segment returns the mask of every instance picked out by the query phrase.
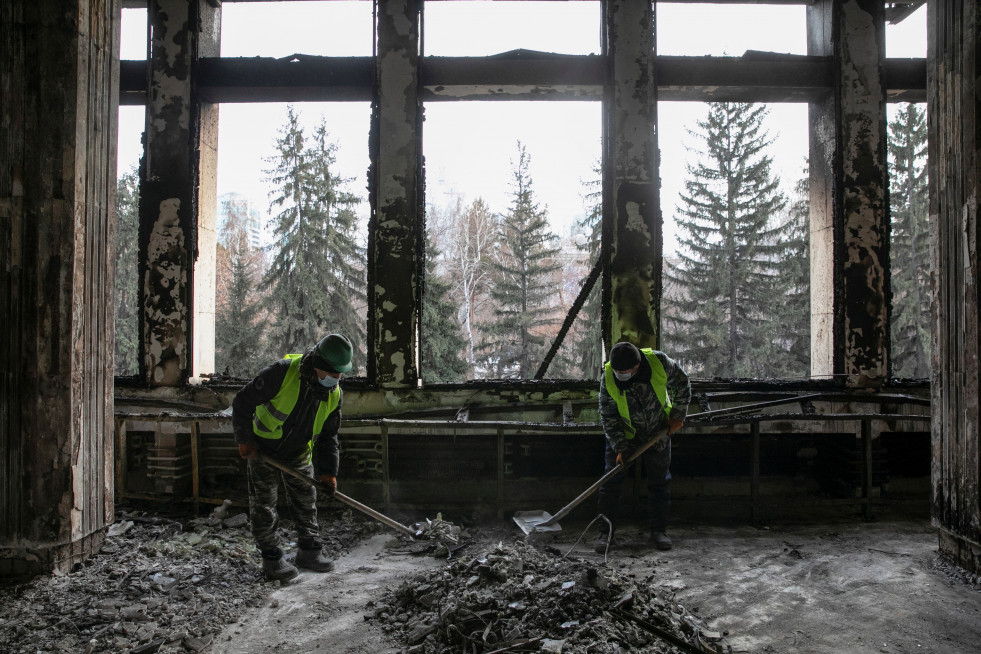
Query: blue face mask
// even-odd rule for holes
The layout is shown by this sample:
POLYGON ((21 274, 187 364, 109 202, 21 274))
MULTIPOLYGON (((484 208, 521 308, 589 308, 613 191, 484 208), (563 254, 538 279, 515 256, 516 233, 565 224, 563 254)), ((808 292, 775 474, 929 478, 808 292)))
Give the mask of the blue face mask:
POLYGON ((324 387, 328 388, 332 388, 338 384, 339 378, 334 377, 330 375, 325 375, 325 378, 319 379, 319 383, 324 387))
POLYGON ((616 379, 620 381, 626 381, 630 379, 634 376, 634 373, 622 373, 617 371, 613 371, 616 379))

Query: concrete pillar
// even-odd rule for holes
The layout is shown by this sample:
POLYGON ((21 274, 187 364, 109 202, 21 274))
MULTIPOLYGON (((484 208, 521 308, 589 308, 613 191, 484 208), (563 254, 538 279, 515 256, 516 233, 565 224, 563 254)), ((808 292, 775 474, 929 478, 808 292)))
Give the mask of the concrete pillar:
POLYGON ((979 300, 979 217, 978 194, 981 187, 981 104, 978 93, 978 73, 981 60, 981 17, 976 3, 959 0, 938 0, 929 4, 928 23, 928 116, 930 200, 930 222, 933 227, 934 313, 932 368, 933 520, 940 529, 940 550, 972 573, 981 573, 981 449, 979 445, 979 389, 981 378, 981 338, 978 327, 981 304, 979 300))
POLYGON ((101 547, 105 526, 113 521, 113 295, 118 77, 119 3, 115 0, 6 0, 0 4, 0 319, 3 333, 0 352, 0 577, 67 569, 101 547))
POLYGON ((373 106, 370 146, 374 187, 372 231, 369 241, 369 326, 369 375, 382 388, 416 388, 418 381, 419 323, 421 314, 422 246, 424 242, 422 180, 422 114, 419 87, 419 29, 422 0, 377 0, 377 20, 376 95, 373 106))
POLYGON ((812 377, 834 376, 853 386, 878 386, 888 379, 889 313, 888 247, 889 243, 887 138, 882 63, 884 51, 884 4, 873 0, 820 0, 808 8, 808 54, 831 57, 834 64, 834 89, 825 101, 810 106, 810 132, 812 377))
POLYGON ((604 213, 603 234, 606 260, 603 283, 604 311, 603 330, 606 352, 618 340, 628 340, 639 346, 658 346, 659 340, 662 252, 662 217, 660 212, 657 135, 657 84, 655 74, 654 14, 652 3, 629 0, 608 0, 603 18, 604 41, 608 64, 604 94, 604 213))
POLYGON ((178 386, 193 375, 214 371, 215 189, 214 166, 217 137, 217 106, 199 103, 195 92, 193 74, 197 57, 218 56, 220 9, 206 0, 150 0, 149 19, 152 30, 144 158, 141 166, 140 215, 141 374, 151 386, 178 386))

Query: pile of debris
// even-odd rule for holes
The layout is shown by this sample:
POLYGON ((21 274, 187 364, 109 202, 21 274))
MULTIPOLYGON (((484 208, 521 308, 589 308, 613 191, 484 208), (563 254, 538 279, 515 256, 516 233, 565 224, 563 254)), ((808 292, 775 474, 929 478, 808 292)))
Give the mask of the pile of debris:
MULTIPOLYGON (((0 642, 5 653, 78 652, 184 653, 205 651, 225 625, 238 619, 249 609, 260 605, 276 585, 263 583, 256 546, 248 528, 247 515, 224 506, 205 518, 189 516, 166 518, 134 511, 120 511, 99 553, 66 575, 39 576, 20 584, 0 588, 0 642)), ((327 552, 335 556, 378 529, 371 523, 353 519, 349 513, 338 520, 331 519, 323 534, 327 552)))
POLYGON ((731 654, 731 648, 722 634, 705 628, 701 620, 672 599, 670 592, 656 589, 656 572, 641 580, 583 559, 563 558, 552 547, 542 551, 521 540, 507 545, 500 542, 476 556, 459 558, 445 567, 389 590, 381 600, 369 604, 366 619, 379 621, 383 629, 405 642, 407 654, 481 653, 523 651, 560 652, 567 654, 645 652, 705 652, 731 654))

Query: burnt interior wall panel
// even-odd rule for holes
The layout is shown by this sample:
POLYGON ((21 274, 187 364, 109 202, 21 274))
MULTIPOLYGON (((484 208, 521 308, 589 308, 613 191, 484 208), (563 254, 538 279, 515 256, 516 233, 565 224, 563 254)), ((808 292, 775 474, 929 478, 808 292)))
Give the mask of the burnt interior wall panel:
MULTIPOLYGON (((150 386, 176 386, 186 382, 192 373, 195 311, 193 301, 196 273, 206 277, 208 270, 195 270, 196 263, 210 264, 213 277, 215 239, 213 233, 214 208, 203 211, 204 221, 199 220, 199 192, 202 199, 213 199, 214 187, 213 170, 202 170, 202 165, 213 168, 217 126, 217 108, 198 103, 193 78, 198 57, 217 54, 219 31, 215 26, 220 9, 207 0, 150 0, 149 19, 152 29, 146 111, 145 152, 140 168, 140 205, 139 264, 141 309, 139 319, 141 340, 140 373, 150 386), (204 239, 198 240, 198 224, 202 222, 204 239)), ((201 338, 214 337, 203 322, 201 338)), ((201 317, 209 316, 203 299, 201 317)))
POLYGON ((372 110, 371 167, 373 194, 369 247, 368 286, 370 290, 368 328, 369 375, 383 388, 416 388, 418 381, 418 338, 421 303, 423 246, 425 235, 422 202, 422 113, 419 82, 420 23, 423 0, 379 0, 377 11, 376 93, 372 110))
POLYGON ((0 6, 0 80, 3 90, 3 121, 0 125, 0 212, 3 234, 0 250, 0 304, 5 321, 0 396, 0 449, 3 513, 0 522, 0 559, 5 559, 2 569, 17 574, 68 569, 97 548, 113 515, 112 287, 114 266, 109 257, 114 231, 116 120, 118 100, 118 50, 119 6, 115 0, 83 0, 69 5, 53 0, 13 0, 0 6))
POLYGON ((880 386, 888 377, 889 282, 888 277, 889 256, 888 171, 886 148, 885 84, 883 79, 884 37, 883 3, 869 0, 820 0, 807 8, 808 55, 830 57, 833 63, 833 85, 826 99, 810 104, 811 307, 812 377, 834 377, 854 387, 880 386))
POLYGON ((933 279, 932 426, 932 509, 934 522, 940 527, 940 550, 970 571, 981 572, 981 517, 978 400, 979 383, 978 208, 979 173, 978 154, 981 149, 981 102, 977 90, 981 45, 978 38, 981 27, 977 3, 969 0, 939 0, 928 5, 928 171, 930 179, 930 219, 933 226, 933 279))
POLYGON ((603 138, 604 143, 603 180, 604 197, 603 236, 605 244, 601 256, 604 260, 603 292, 603 332, 606 351, 616 342, 626 339, 641 347, 657 347, 659 342, 662 254, 662 218, 660 210, 657 135, 657 83, 655 71, 655 43, 654 6, 650 3, 627 0, 611 0, 605 4, 603 17, 604 51, 607 57, 604 97, 603 138))

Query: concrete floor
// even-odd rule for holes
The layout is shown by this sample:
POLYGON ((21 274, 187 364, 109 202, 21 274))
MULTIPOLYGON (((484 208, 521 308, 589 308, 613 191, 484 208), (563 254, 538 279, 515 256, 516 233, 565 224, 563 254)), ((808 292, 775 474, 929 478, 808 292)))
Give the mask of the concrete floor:
MULTIPOLYGON (((660 591, 671 594, 690 611, 696 611, 710 628, 725 633, 735 652, 838 654, 852 652, 962 654, 981 652, 981 590, 943 565, 938 558, 936 531, 924 520, 900 520, 868 523, 857 520, 826 525, 759 528, 686 525, 670 530, 676 545, 670 552, 657 552, 644 545, 641 530, 626 525, 619 531, 628 543, 611 554, 606 564, 643 579, 653 572, 660 591)), ((321 651, 381 654, 401 651, 372 623, 364 621, 366 603, 390 585, 446 563, 429 557, 397 555, 384 548, 390 537, 379 534, 338 560, 334 574, 302 575, 298 582, 276 591, 268 603, 252 609, 215 640, 214 652, 310 652, 321 651)), ((548 542, 564 553, 569 550, 584 525, 572 523, 548 542)), ((522 537, 521 531, 500 525, 481 531, 485 540, 522 537)), ((582 542, 573 554, 602 563, 604 558, 582 542)), ((480 544, 474 544, 471 554, 480 554, 480 544)))

